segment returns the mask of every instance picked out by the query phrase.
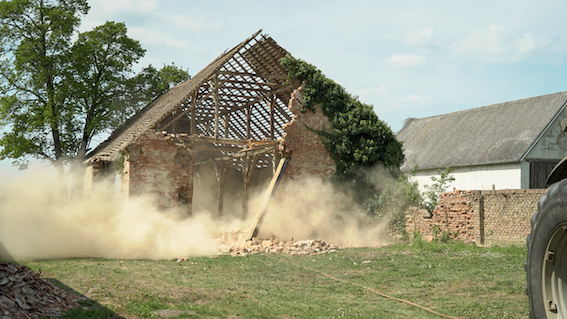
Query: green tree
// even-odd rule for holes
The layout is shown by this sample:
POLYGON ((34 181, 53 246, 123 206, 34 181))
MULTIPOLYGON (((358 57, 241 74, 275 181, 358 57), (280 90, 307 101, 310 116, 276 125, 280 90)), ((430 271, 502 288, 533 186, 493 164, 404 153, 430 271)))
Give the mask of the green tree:
POLYGON ((64 73, 69 61, 68 56, 71 40, 80 23, 79 16, 88 13, 89 7, 86 0, 2 0, 0 7, 0 126, 9 126, 10 131, 4 134, 0 140, 0 159, 13 158, 19 165, 24 165, 30 157, 48 160, 55 164, 59 172, 63 171, 63 157, 73 149, 73 144, 66 139, 65 132, 72 131, 74 127, 67 127, 70 109, 64 73))
POLYGON ((23 169, 30 159, 48 160, 55 165, 62 177, 64 164, 74 159, 82 162, 94 136, 117 127, 133 114, 175 85, 190 78, 188 72, 173 65, 165 65, 160 71, 151 66, 144 68, 137 76, 132 76, 132 66, 145 54, 139 42, 128 37, 126 26, 122 23, 108 22, 87 32, 77 34, 81 16, 87 13, 89 9, 86 0, 1 0, 0 5, 0 115, 0 124, 7 132, 0 137, 0 159, 12 158, 23 169), (71 41, 76 36, 76 42, 71 41))
POLYGON ((115 118, 115 124, 116 126, 124 122, 129 117, 151 103, 168 90, 181 83, 191 78, 188 71, 172 63, 171 65, 165 65, 159 70, 151 65, 141 70, 138 74, 127 81, 120 91, 116 92, 114 101, 117 105, 116 107, 122 110, 121 114, 122 118, 115 118))
POLYGON ((143 57, 144 51, 139 42, 130 38, 126 35, 127 29, 123 23, 107 22, 103 25, 96 27, 91 31, 80 34, 71 49, 71 60, 70 67, 67 73, 69 88, 69 92, 73 102, 69 112, 69 127, 74 129, 69 134, 69 144, 73 144, 73 152, 81 163, 84 158, 88 147, 94 135, 109 130, 122 122, 124 111, 114 100, 115 95, 122 90, 129 80, 133 64, 143 57))

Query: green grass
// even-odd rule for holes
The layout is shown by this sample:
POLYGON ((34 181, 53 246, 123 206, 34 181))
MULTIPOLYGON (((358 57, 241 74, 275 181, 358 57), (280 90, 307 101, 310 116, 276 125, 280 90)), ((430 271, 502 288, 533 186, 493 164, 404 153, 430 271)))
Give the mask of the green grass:
POLYGON ((525 318, 528 314, 528 302, 524 294, 525 274, 522 268, 527 249, 515 246, 484 248, 452 242, 445 243, 437 242, 427 243, 417 240, 413 245, 401 244, 383 248, 343 249, 335 253, 309 256, 269 255, 260 254, 244 257, 194 258, 178 263, 174 261, 84 259, 46 260, 23 263, 37 271, 41 271, 44 278, 55 278, 68 287, 90 298, 83 302, 84 309, 67 312, 64 318, 111 318, 118 315, 128 318, 158 318, 154 311, 165 309, 187 310, 174 318, 442 318, 417 307, 378 295, 376 291, 397 298, 406 300, 446 315, 462 318, 525 318))

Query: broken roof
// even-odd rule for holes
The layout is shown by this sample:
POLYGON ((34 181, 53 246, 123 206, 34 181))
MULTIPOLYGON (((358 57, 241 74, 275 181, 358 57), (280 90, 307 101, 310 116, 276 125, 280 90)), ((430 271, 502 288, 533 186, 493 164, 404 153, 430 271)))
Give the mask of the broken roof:
POLYGON ((406 157, 402 170, 410 170, 416 162, 420 169, 433 169, 451 167, 517 162, 522 161, 550 125, 565 108, 567 101, 567 92, 557 93, 497 104, 451 113, 425 118, 408 120, 397 136, 399 140, 403 141, 404 153, 406 157))
POLYGON ((287 80, 287 72, 278 61, 288 53, 269 36, 260 34, 261 30, 230 50, 226 51, 188 81, 175 86, 128 120, 114 131, 111 136, 87 155, 88 161, 99 160, 112 161, 117 159, 124 148, 133 142, 135 138, 148 129, 153 129, 174 134, 182 133, 216 139, 223 138, 227 145, 226 139, 244 141, 257 141, 276 140, 283 135, 283 125, 291 120, 293 114, 286 108, 292 92, 297 86, 287 80))

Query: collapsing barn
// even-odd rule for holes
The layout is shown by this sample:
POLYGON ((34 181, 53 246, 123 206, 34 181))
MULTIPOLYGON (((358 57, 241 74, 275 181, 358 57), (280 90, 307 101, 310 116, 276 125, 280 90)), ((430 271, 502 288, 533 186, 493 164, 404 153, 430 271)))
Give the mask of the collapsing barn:
POLYGON ((260 31, 217 58, 192 78, 168 91, 123 124, 105 141, 87 155, 87 177, 92 181, 108 173, 121 172, 121 188, 127 196, 154 194, 161 208, 183 206, 188 212, 204 210, 225 214, 224 201, 239 202, 243 205, 230 205, 230 215, 247 217, 251 190, 266 186, 271 179, 281 158, 292 158, 282 178, 287 180, 303 176, 317 176, 326 179, 335 172, 335 164, 315 130, 327 130, 333 126, 321 111, 301 113, 301 84, 289 80, 285 69, 278 62, 288 53, 271 38, 260 31))

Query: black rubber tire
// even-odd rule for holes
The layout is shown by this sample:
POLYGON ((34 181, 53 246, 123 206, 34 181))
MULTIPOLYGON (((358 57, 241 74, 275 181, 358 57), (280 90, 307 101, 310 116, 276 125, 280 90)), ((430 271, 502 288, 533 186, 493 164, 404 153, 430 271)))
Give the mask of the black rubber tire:
POLYGON ((530 307, 530 318, 567 318, 567 179, 551 185, 548 189, 547 194, 542 196, 538 203, 538 209, 531 219, 531 232, 526 241, 528 252, 525 267, 527 275, 527 282, 526 293, 529 299, 530 307))

